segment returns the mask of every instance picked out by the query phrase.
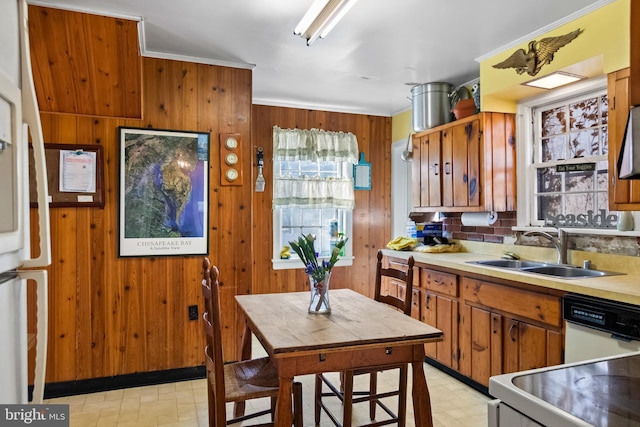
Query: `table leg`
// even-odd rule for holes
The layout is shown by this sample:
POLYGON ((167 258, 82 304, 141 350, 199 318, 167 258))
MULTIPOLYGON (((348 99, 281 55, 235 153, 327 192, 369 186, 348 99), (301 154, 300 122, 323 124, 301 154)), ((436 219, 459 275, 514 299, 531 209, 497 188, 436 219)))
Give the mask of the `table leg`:
POLYGON ((279 392, 277 400, 275 415, 275 427, 292 427, 292 402, 291 398, 292 394, 292 386, 293 378, 279 377, 279 392))
MULTIPOLYGON (((417 361, 414 357, 414 362, 412 362, 412 382, 413 380, 412 394, 414 410, 415 422, 415 427, 432 427, 433 425, 430 398, 423 367, 424 353, 424 347, 420 345, 422 349, 422 357, 417 361)), ((414 352, 419 353, 418 349, 414 347, 414 352)))

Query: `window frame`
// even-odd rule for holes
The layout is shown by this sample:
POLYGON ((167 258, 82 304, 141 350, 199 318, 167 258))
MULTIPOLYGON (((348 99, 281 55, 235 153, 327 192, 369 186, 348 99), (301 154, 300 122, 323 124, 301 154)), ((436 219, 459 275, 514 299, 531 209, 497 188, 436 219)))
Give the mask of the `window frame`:
MULTIPOLYGON (((281 242, 282 228, 282 208, 274 208, 272 211, 272 225, 273 229, 272 238, 272 265, 274 270, 297 269, 304 269, 305 267, 292 249, 290 259, 281 259, 279 255, 284 245, 288 246, 288 242, 281 242)), ((341 256, 334 266, 352 266, 354 257, 353 252, 352 240, 350 237, 344 248, 345 255, 341 256)), ((353 209, 341 209, 345 212, 343 221, 344 227, 344 235, 348 237, 352 236, 353 224, 353 209)), ((339 175, 343 177, 349 176, 352 171, 353 164, 343 161, 337 162, 333 161, 330 163, 342 163, 339 166, 342 170, 339 175)), ((279 176, 280 170, 279 165, 281 161, 274 159, 273 166, 274 181, 279 176)), ((318 256, 318 261, 329 260, 330 254, 325 256, 318 256)), ((322 209, 320 208, 309 208, 312 209, 322 209)))
MULTIPOLYGON (((607 89, 607 76, 602 76, 580 82, 520 101, 517 106, 516 119, 516 127, 517 167, 519 171, 526 171, 517 182, 517 226, 512 229, 516 231, 540 230, 555 231, 554 227, 539 225, 534 225, 533 210, 536 181, 535 170, 532 166, 536 159, 534 141, 534 119, 533 112, 534 108, 582 95, 588 96, 588 94, 607 89)), ((614 229, 577 228, 568 227, 562 229, 567 232, 578 234, 607 235, 640 235, 640 232, 620 232, 614 229)))

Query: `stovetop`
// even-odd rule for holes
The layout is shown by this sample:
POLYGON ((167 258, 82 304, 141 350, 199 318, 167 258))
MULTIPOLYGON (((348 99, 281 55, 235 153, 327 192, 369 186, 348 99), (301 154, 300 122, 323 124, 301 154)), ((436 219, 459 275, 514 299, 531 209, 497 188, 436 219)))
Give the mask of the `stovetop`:
POLYGON ((523 372, 492 377, 489 390, 492 395, 537 421, 549 426, 579 426, 588 425, 608 427, 619 426, 640 426, 640 352, 624 355, 523 372))

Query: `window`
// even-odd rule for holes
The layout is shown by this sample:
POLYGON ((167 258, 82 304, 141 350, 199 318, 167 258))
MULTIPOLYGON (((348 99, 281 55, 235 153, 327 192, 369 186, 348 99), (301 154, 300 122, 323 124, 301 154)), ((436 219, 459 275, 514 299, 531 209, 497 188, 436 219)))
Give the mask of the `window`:
POLYGON ((522 225, 576 228, 611 228, 616 226, 608 209, 608 127, 606 81, 600 80, 591 83, 578 92, 569 92, 565 89, 552 92, 518 107, 522 117, 529 121, 530 137, 526 143, 519 155, 524 154, 524 166, 527 171, 526 186, 519 194, 525 195, 523 203, 527 204, 524 215, 520 213, 518 223, 522 225))
MULTIPOLYGON (((291 260, 282 260, 279 255, 283 247, 303 234, 312 234, 316 236, 316 249, 321 257, 328 257, 336 240, 335 232, 342 233, 346 236, 352 236, 352 211, 354 202, 352 169, 357 155, 357 147, 352 154, 327 155, 309 155, 292 148, 295 144, 291 144, 292 132, 299 130, 286 130, 287 143, 287 155, 274 155, 273 246, 273 269, 303 268, 296 254, 291 250, 291 260)), ((352 265, 352 243, 350 239, 344 249, 345 253, 341 257, 336 265, 352 265)), ((274 129, 274 154, 280 151, 275 147, 278 129, 274 129)), ((299 131, 302 140, 308 131, 299 131)), ((300 146, 309 144, 305 141, 301 141, 300 146)), ((319 150, 311 150, 316 154, 319 150)), ((335 149, 334 154, 341 150, 335 149)), ((340 143, 336 147, 345 145, 340 143)))

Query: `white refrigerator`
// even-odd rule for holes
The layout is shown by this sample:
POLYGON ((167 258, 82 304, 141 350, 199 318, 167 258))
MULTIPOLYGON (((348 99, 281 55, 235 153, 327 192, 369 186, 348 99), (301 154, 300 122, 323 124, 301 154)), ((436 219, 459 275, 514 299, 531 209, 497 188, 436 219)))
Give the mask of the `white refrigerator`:
POLYGON ((34 335, 36 352, 34 388, 32 404, 42 403, 45 375, 47 336, 47 272, 42 269, 51 263, 47 180, 43 140, 30 63, 27 17, 27 5, 25 0, 0 0, 0 344, 0 404, 28 404, 28 346, 30 341, 27 334, 27 280, 35 280, 37 284, 37 305, 33 308, 37 314, 37 331, 34 335), (31 257, 29 179, 37 181, 37 191, 39 234, 37 240, 40 247, 34 249, 35 258, 31 257), (33 147, 35 176, 29 178, 29 135, 33 147))

